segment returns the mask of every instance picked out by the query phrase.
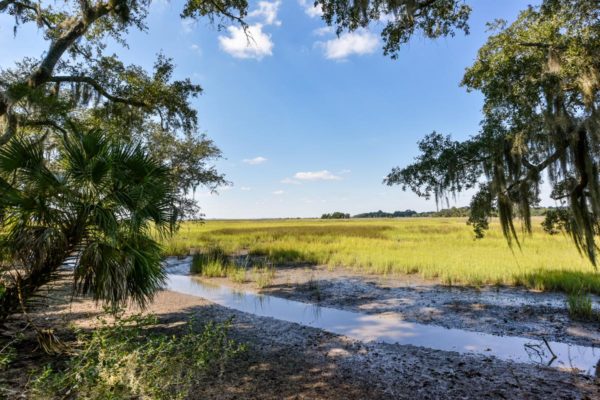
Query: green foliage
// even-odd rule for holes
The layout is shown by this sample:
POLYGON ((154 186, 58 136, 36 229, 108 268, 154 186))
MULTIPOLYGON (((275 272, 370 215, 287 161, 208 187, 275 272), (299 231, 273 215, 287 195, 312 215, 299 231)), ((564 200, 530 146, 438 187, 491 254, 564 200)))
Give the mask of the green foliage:
POLYGON ((418 213, 417 216, 422 217, 431 217, 446 218, 450 218, 469 217, 471 214, 469 207, 452 207, 433 212, 426 212, 418 213))
POLYGON ((17 358, 17 353, 13 343, 9 343, 4 346, 0 349, 0 371, 8 369, 9 365, 17 358))
POLYGON ((349 219, 351 214, 339 212, 334 212, 332 213, 326 213, 321 216, 321 219, 349 219))
MULTIPOLYGON (((52 279, 56 270, 76 251, 78 256, 74 272, 74 286, 76 293, 90 295, 96 300, 106 302, 115 308, 131 299, 142 306, 164 282, 164 272, 161 265, 161 247, 152 234, 162 237, 171 235, 176 228, 175 193, 168 168, 155 159, 140 145, 117 141, 96 130, 81 132, 74 127, 55 143, 55 157, 51 160, 44 158, 44 142, 30 137, 17 136, 0 148, 0 186, 4 190, 0 202, 0 255, 3 267, 1 274, 9 274, 11 268, 21 268, 20 290, 26 300, 42 285, 52 279)), ((0 315, 5 316, 18 308, 18 287, 10 286, 0 300, 0 315)))
MULTIPOLYGON (((175 65, 173 60, 158 53, 152 70, 148 71, 137 65, 125 65, 116 54, 106 54, 107 43, 113 41, 128 48, 126 37, 131 29, 146 30, 145 22, 151 2, 147 0, 66 1, 55 4, 40 3, 29 0, 0 0, 0 14, 10 14, 15 20, 14 31, 16 37, 22 24, 36 24, 41 33, 40 37, 47 49, 40 58, 33 55, 18 62, 13 67, 3 66, 0 70, 0 147, 17 135, 31 134, 38 136, 49 135, 50 141, 63 134, 72 121, 88 128, 96 128, 119 140, 150 143, 149 150, 171 168, 173 181, 180 190, 178 205, 181 216, 198 218, 198 208, 194 200, 187 196, 188 192, 204 184, 212 190, 227 183, 211 164, 222 155, 219 150, 205 135, 199 135, 197 111, 191 106, 191 100, 201 94, 202 88, 187 78, 174 80, 175 65)), ((204 17, 243 23, 230 12, 238 10, 244 16, 247 3, 239 1, 201 4, 190 0, 183 5, 186 17, 204 17), (204 10, 197 15, 193 14, 196 9, 204 10)))
POLYGON ((189 322, 187 332, 179 335, 156 333, 153 329, 157 322, 156 316, 139 314, 127 317, 117 314, 115 322, 101 321, 101 326, 90 333, 82 332, 78 336, 79 347, 63 365, 48 365, 33 381, 31 390, 33 398, 62 398, 67 397, 91 399, 126 398, 179 399, 186 398, 200 377, 222 373, 228 361, 242 352, 245 348, 227 337, 227 333, 230 323, 222 324, 207 323, 199 334, 194 321, 189 322))
POLYGON ((416 211, 411 210, 399 211, 395 211, 391 213, 384 212, 381 210, 375 212, 363 213, 355 215, 351 218, 397 218, 412 217, 418 214, 416 211))
POLYGON ((439 0, 435 1, 403 0, 398 1, 388 0, 373 0, 356 2, 351 2, 347 0, 317 0, 313 3, 323 9, 323 20, 330 25, 336 25, 338 35, 345 30, 352 31, 368 27, 370 23, 385 20, 385 26, 381 34, 384 42, 384 54, 397 58, 400 47, 407 42, 417 32, 428 38, 437 38, 445 36, 454 36, 456 31, 469 32, 467 22, 471 9, 461 0, 439 0))
POLYGON ((539 5, 522 11, 516 21, 508 26, 501 20, 489 26, 496 31, 479 51, 476 61, 466 72, 462 83, 469 90, 480 90, 484 96, 484 117, 479 134, 461 143, 436 133, 431 134, 418 144, 422 153, 411 166, 393 169, 386 179, 387 184, 399 184, 421 196, 438 198, 478 186, 482 177, 487 181, 480 186, 480 194, 473 198, 471 220, 478 237, 482 236, 494 212, 498 213, 503 232, 510 244, 513 239, 520 243, 513 217, 520 216, 526 232, 532 232, 531 210, 539 201, 540 185, 545 174, 553 188, 553 197, 569 210, 571 217, 568 224, 563 224, 579 251, 595 265, 597 247, 595 235, 598 231, 600 211, 600 180, 599 171, 600 122, 598 113, 600 86, 600 67, 597 63, 600 39, 600 11, 595 0, 545 0, 539 5))
POLYGON ((542 224, 544 231, 551 235, 560 233, 561 232, 569 232, 571 229, 572 219, 572 215, 567 208, 558 208, 556 209, 550 209, 545 212, 545 218, 542 224))

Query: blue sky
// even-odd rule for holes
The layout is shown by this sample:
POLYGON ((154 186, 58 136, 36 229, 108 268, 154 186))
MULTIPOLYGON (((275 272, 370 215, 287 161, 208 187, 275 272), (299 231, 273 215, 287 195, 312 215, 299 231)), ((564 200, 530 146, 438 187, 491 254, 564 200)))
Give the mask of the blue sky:
MULTIPOLYGON (((381 185, 382 180, 392 167, 406 165, 418 154, 416 141, 434 130, 463 139, 477 132, 481 114, 482 96, 478 93, 469 93, 458 85, 466 67, 472 64, 478 48, 486 41, 485 23, 496 18, 514 19, 530 2, 521 0, 472 0, 471 34, 433 41, 417 36, 401 50, 397 61, 382 56, 379 26, 338 38, 327 29, 309 0, 251 1, 249 19, 253 40, 249 43, 236 27, 218 31, 206 21, 192 22, 179 19, 180 2, 159 1, 154 4, 148 20, 149 33, 130 32, 128 50, 111 45, 123 60, 150 68, 158 51, 176 60, 178 78, 189 77, 204 88, 204 94, 193 102, 199 112, 201 128, 222 149, 225 158, 216 164, 233 184, 213 195, 201 189, 195 194, 207 218, 310 217, 333 211, 354 213, 378 210, 414 209, 420 211, 433 210, 437 205, 398 188, 381 185)), ((24 29, 13 39, 11 19, 3 16, 0 21, 0 66, 7 67, 24 56, 41 56, 44 46, 35 28, 24 29)), ((463 194, 452 205, 467 205, 470 194, 463 194)))

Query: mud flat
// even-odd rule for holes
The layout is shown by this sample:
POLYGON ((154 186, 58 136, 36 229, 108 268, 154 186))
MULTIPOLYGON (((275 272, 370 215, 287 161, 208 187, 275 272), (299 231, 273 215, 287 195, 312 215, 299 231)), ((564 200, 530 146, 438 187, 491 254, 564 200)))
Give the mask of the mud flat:
MULTIPOLYGON (((215 285, 227 283, 227 279, 211 279, 209 283, 181 277, 171 282, 174 288, 187 294, 165 292, 170 296, 196 297, 202 295, 228 307, 214 305, 202 310, 220 310, 210 318, 224 318, 235 315, 235 326, 249 327, 239 335, 263 355, 268 354, 272 349, 287 348, 286 357, 300 358, 320 370, 328 365, 323 387, 342 385, 347 390, 353 386, 358 398, 490 398, 599 398, 600 394, 597 378, 593 375, 593 368, 586 371, 572 370, 566 365, 543 366, 545 360, 524 362, 508 361, 485 353, 485 349, 472 353, 459 350, 445 350, 407 344, 361 340, 345 335, 331 333, 305 324, 323 318, 325 324, 332 325, 329 307, 322 307, 329 293, 333 294, 342 287, 344 296, 330 299, 328 305, 342 306, 338 311, 344 309, 375 317, 381 310, 376 307, 363 307, 364 297, 354 304, 347 299, 358 290, 367 287, 371 294, 379 290, 388 294, 383 300, 394 298, 394 290, 409 293, 420 292, 416 289, 402 286, 373 288, 383 284, 363 277, 335 277, 336 282, 326 285, 331 279, 315 281, 315 268, 308 268, 305 272, 291 271, 298 281, 294 285, 289 282, 290 274, 278 270, 272 285, 261 292, 305 301, 305 311, 300 323, 285 321, 287 315, 297 313, 286 300, 252 294, 251 284, 228 284, 229 288, 215 285), (316 290, 320 291, 320 305, 313 305, 316 290), (282 280, 287 282, 283 288, 278 282, 282 280), (365 388, 369 393, 359 395, 365 388), (243 293, 244 286, 249 292, 243 293)), ((474 293, 454 289, 448 292, 453 296, 467 295, 461 298, 466 301, 473 297, 480 303, 485 299, 490 307, 506 307, 513 301, 513 307, 523 307, 528 295, 533 296, 536 306, 559 312, 562 308, 560 298, 547 295, 536 297, 537 293, 523 293, 523 299, 517 291, 509 291, 504 298, 500 292, 495 294, 482 291, 474 293)), ((574 336, 571 343, 581 343, 571 348, 593 348, 587 363, 595 361, 600 355, 592 342, 583 337, 574 336)), ((432 293, 439 297, 442 289, 431 286, 428 293, 432 293)), ((393 319, 399 315, 388 310, 385 317, 393 319)), ((344 397, 339 391, 330 395, 344 397)), ((346 323, 344 330, 354 329, 346 323)), ((315 398, 310 396, 289 398, 315 398)), ((449 341, 442 337, 439 342, 449 341)), ((186 271, 182 263, 180 270, 186 271)))
POLYGON ((247 355, 225 379, 229 381, 216 392, 203 393, 204 397, 224 399, 243 398, 332 399, 398 399, 463 398, 594 399, 600 397, 598 381, 593 377, 570 373, 547 367, 502 361, 492 357, 434 350, 417 346, 377 343, 367 343, 298 324, 250 314, 211 304, 198 297, 171 292, 163 292, 152 306, 166 321, 175 322, 192 312, 203 320, 223 320, 233 317, 233 336, 250 345, 247 355))
MULTIPOLYGON (((600 321, 584 322, 573 321, 569 316, 566 304, 567 297, 564 293, 539 292, 513 287, 479 287, 445 286, 438 282, 426 281, 414 275, 368 275, 341 268, 331 269, 324 266, 300 265, 289 265, 276 268, 275 277, 269 285, 259 289, 254 282, 235 283, 226 278, 203 279, 210 282, 248 292, 255 292, 338 309, 371 314, 387 314, 404 321, 487 333, 502 336, 508 335, 534 339, 600 347, 600 321)), ((178 260, 179 271, 189 271, 189 259, 178 260)), ((600 312, 600 298, 592 295, 593 307, 600 312)))
MULTIPOLYGON (((164 329, 186 329, 185 323, 192 315, 199 322, 232 320, 230 336, 248 345, 248 350, 225 370, 225 374, 216 381, 198 382, 191 398, 198 399, 453 399, 600 399, 600 383, 597 377, 534 364, 504 360, 485 354, 441 350, 407 344, 368 342, 340 334, 330 333, 318 328, 221 306, 201 297, 166 290, 159 293, 147 311, 157 314, 164 329)), ((263 290, 281 298, 296 296, 312 308, 315 302, 315 281, 318 281, 322 305, 327 301, 337 309, 369 315, 379 313, 383 308, 363 306, 384 300, 383 305, 402 308, 402 304, 390 301, 399 293, 422 293, 418 288, 374 280, 370 277, 346 276, 326 270, 317 278, 318 269, 306 267, 306 271, 288 269, 299 280, 287 282, 292 275, 278 271, 270 287, 263 290), (364 289, 372 293, 388 293, 388 297, 350 301, 350 296, 364 289), (353 287, 353 283, 344 279, 360 279, 354 292, 344 289, 345 296, 337 300, 331 297, 341 287, 353 287), (341 280, 328 288, 325 281, 341 280)), ((102 310, 90 300, 76 299, 73 303, 61 301, 39 310, 35 317, 51 326, 70 325, 92 328, 102 310)), ((4 377, 18 393, 28 376, 25 365, 19 364, 4 377)), ((236 285, 223 279, 212 279, 213 284, 226 283, 237 290, 258 291, 251 283, 236 285)), ((473 296, 480 300, 477 293, 452 289, 449 293, 463 299, 473 296)), ((590 346, 591 342, 583 337, 572 336, 574 345, 590 346)), ((428 304, 424 295, 413 295, 416 304, 428 304)), ((23 363, 42 365, 40 360, 23 358, 23 363)), ((185 271, 185 265, 180 263, 174 267, 185 271)), ((430 287, 431 293, 437 293, 438 288, 430 287)), ((454 314, 458 316, 464 311, 456 310, 454 314)))

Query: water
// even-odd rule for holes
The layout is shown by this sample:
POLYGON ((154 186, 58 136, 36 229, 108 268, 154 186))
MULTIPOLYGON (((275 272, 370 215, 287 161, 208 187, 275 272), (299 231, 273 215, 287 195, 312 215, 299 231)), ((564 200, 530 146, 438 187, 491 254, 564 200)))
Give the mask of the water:
POLYGON ((189 271, 189 262, 182 261, 173 266, 168 277, 167 288, 172 291, 204 298, 222 306, 263 317, 269 317, 321 329, 328 332, 347 336, 365 342, 371 341, 419 346, 438 350, 489 355, 504 360, 545 365, 563 369, 576 370, 584 374, 595 375, 600 356, 600 348, 575 345, 558 342, 545 342, 526 338, 509 336, 499 336, 483 333, 408 322, 389 316, 373 314, 365 314, 336 309, 270 296, 238 291, 226 287, 210 285, 188 275, 179 275, 189 271))

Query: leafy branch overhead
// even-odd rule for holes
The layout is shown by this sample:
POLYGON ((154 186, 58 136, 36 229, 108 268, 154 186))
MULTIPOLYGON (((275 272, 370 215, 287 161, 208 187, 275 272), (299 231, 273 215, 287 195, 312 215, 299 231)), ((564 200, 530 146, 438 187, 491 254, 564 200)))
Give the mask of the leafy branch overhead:
POLYGON ((384 42, 384 54, 396 59, 402 45, 406 44, 415 33, 420 32, 426 37, 432 39, 447 36, 454 36, 457 31, 469 32, 468 21, 471 11, 470 6, 463 0, 374 0, 358 1, 336 0, 315 0, 315 6, 321 6, 323 13, 323 20, 329 25, 336 25, 338 34, 346 30, 353 31, 360 28, 366 28, 374 22, 383 23, 384 27, 381 34, 384 42))
POLYGON ((500 20, 489 26, 498 30, 479 51, 476 61, 466 72, 462 84, 469 90, 479 90, 485 96, 481 131, 466 141, 459 142, 435 133, 428 136, 420 143, 421 154, 413 165, 393 169, 386 179, 387 185, 399 184, 424 197, 438 197, 479 186, 481 192, 473 198, 471 221, 475 226, 476 232, 480 237, 496 208, 506 237, 518 240, 513 221, 515 216, 522 217, 526 230, 531 231, 531 207, 539 202, 540 186, 545 178, 553 188, 553 198, 568 209, 568 220, 561 223, 573 239, 577 247, 595 264, 598 248, 595 239, 600 223, 600 185, 598 172, 600 159, 600 119, 598 109, 600 97, 600 10, 596 0, 546 0, 538 7, 531 7, 521 12, 517 20, 508 26, 500 20))
MULTIPOLYGON (((0 0, 0 12, 14 16, 14 33, 18 36, 22 24, 35 24, 42 30, 47 49, 41 56, 24 58, 13 67, 0 69, 0 147, 21 131, 64 133, 66 122, 75 120, 89 127, 99 128, 125 140, 147 140, 156 131, 161 131, 163 136, 198 147, 192 155, 197 158, 187 160, 187 176, 195 176, 195 180, 183 179, 181 188, 185 192, 199 185, 215 186, 225 183, 223 176, 213 170, 203 173, 206 163, 221 156, 213 143, 203 135, 191 143, 189 137, 196 135, 198 128, 197 112, 189 101, 203 92, 201 87, 187 79, 173 80, 174 65, 173 60, 158 54, 152 73, 137 65, 125 65, 115 54, 106 54, 106 43, 109 38, 127 47, 126 36, 130 29, 147 30, 144 22, 150 4, 150 0, 132 1, 119 0, 101 1, 74 1, 63 4, 51 3, 46 4, 25 0, 18 1, 0 0)), ((189 1, 183 11, 191 16, 195 9, 199 15, 222 21, 236 21, 235 15, 245 15, 245 2, 219 3, 189 1)))

